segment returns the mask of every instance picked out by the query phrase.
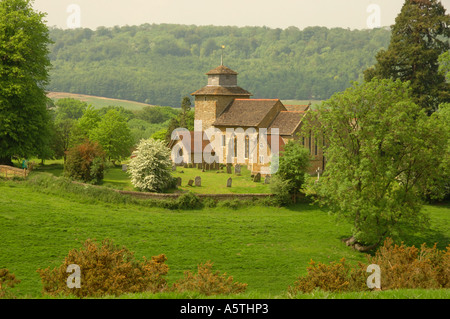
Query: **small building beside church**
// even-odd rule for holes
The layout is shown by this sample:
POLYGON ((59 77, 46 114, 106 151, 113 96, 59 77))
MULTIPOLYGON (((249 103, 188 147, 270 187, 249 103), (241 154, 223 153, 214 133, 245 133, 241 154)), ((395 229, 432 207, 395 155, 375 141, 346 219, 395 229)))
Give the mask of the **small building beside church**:
POLYGON ((208 165, 208 167, 217 168, 219 164, 246 165, 253 174, 260 173, 265 176, 271 173, 272 156, 283 151, 283 147, 290 140, 296 140, 300 139, 304 146, 310 150, 311 158, 310 174, 314 174, 318 170, 323 172, 325 165, 325 159, 322 152, 323 142, 312 136, 310 132, 302 132, 303 121, 311 110, 309 105, 301 106, 285 105, 278 99, 251 99, 252 94, 238 85, 237 77, 238 73, 223 65, 206 72, 208 79, 207 85, 191 94, 195 97, 195 115, 196 127, 194 132, 185 132, 180 134, 177 139, 172 140, 169 146, 172 150, 172 160, 178 164, 183 163, 197 164, 214 161, 217 165, 208 165), (195 138, 200 139, 194 148, 195 138), (178 154, 178 160, 174 159, 178 154))

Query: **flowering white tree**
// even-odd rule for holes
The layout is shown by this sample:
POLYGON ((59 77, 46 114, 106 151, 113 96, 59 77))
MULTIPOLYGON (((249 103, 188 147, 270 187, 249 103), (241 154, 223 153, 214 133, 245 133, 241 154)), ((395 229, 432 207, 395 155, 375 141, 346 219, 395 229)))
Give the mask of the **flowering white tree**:
POLYGON ((144 139, 139 142, 136 152, 135 151, 136 156, 132 158, 128 166, 128 171, 131 176, 131 181, 134 186, 142 191, 161 192, 173 185, 173 179, 171 172, 172 163, 170 157, 170 151, 163 141, 151 139, 144 139))

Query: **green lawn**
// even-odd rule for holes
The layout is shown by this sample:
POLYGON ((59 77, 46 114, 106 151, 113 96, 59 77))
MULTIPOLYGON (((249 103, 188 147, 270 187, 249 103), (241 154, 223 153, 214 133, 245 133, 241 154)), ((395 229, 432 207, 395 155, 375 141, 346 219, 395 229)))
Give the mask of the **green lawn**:
MULTIPOLYGON (((261 179, 261 182, 253 182, 250 171, 246 167, 242 167, 240 177, 235 174, 227 174, 225 169, 220 170, 221 174, 216 171, 208 171, 202 172, 202 170, 195 168, 191 168, 177 167, 177 171, 172 173, 174 177, 181 177, 182 181, 182 185, 176 190, 171 190, 168 192, 185 192, 189 191, 194 193, 215 194, 244 193, 271 193, 269 184, 264 184, 264 178, 261 179), (200 176, 202 180, 202 185, 198 187, 187 185, 190 179, 194 180, 196 176, 200 176), (227 188, 227 179, 232 177, 232 188, 227 188)), ((122 170, 121 166, 117 166, 106 169, 102 185, 111 188, 129 191, 136 191, 130 180, 129 175, 122 170)), ((62 160, 57 161, 49 161, 43 166, 38 166, 36 170, 42 172, 47 172, 57 176, 61 176, 63 172, 63 167, 62 160)))
POLYGON ((181 177, 182 181, 182 184, 179 190, 184 191, 190 191, 194 193, 213 194, 244 193, 271 193, 269 184, 264 184, 264 178, 261 178, 261 182, 253 182, 250 171, 245 167, 241 165, 241 176, 234 174, 234 169, 232 169, 233 174, 227 174, 226 168, 216 171, 215 170, 202 172, 202 170, 197 168, 191 168, 177 167, 177 171, 172 173, 174 177, 181 177), (201 187, 188 186, 189 179, 195 180, 196 175, 201 177, 201 187), (232 179, 232 187, 227 187, 227 180, 231 177, 232 179))
MULTIPOLYGON (((22 281, 13 292, 20 296, 40 297, 41 285, 39 275, 35 272, 39 268, 54 267, 60 264, 71 249, 80 247, 87 238, 100 240, 110 238, 134 252, 137 258, 166 254, 170 269, 168 279, 170 283, 182 277, 184 270, 195 270, 198 263, 210 260, 215 264, 215 269, 233 276, 238 281, 248 284, 247 296, 256 296, 260 298, 271 298, 286 296, 288 286, 293 284, 299 275, 305 275, 307 266, 311 259, 322 262, 335 261, 344 257, 350 262, 365 261, 365 255, 349 249, 339 240, 350 233, 351 225, 344 223, 337 223, 323 211, 306 203, 284 208, 255 206, 236 209, 221 207, 210 209, 174 211, 128 204, 116 204, 101 202, 71 194, 56 195, 43 189, 35 189, 22 182, 0 181, 0 268, 7 268, 22 281)), ((438 240, 441 250, 448 242, 449 232, 450 209, 448 205, 426 207, 433 222, 433 232, 415 234, 411 239, 431 244, 438 240)))

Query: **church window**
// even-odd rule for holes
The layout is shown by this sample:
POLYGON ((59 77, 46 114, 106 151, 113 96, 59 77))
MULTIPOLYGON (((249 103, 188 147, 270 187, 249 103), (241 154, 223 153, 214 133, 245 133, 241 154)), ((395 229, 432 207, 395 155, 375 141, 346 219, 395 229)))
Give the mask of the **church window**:
POLYGON ((249 136, 246 135, 245 138, 245 158, 249 158, 249 136))

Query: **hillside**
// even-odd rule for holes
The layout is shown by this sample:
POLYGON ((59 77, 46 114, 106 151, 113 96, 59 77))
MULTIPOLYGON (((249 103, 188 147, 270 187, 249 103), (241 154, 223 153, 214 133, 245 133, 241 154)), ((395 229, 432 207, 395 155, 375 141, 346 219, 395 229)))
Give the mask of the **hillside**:
POLYGON ((207 84, 205 73, 220 64, 221 45, 225 45, 224 64, 239 72, 239 85, 253 93, 253 98, 278 98, 282 100, 322 100, 350 86, 350 81, 360 80, 365 69, 374 63, 376 53, 389 44, 390 32, 385 29, 361 30, 348 30, 339 28, 311 27, 302 30, 292 27, 283 30, 264 27, 232 27, 157 24, 108 28, 63 30, 52 28, 49 35, 54 42, 50 47, 50 57, 53 67, 50 73, 51 81, 47 91, 66 92, 129 100, 156 105, 179 106, 182 98, 207 84))
POLYGON ((64 98, 71 98, 79 100, 91 105, 95 108, 99 108, 111 106, 121 106, 128 110, 139 110, 146 106, 153 106, 148 104, 144 103, 137 102, 103 97, 95 96, 80 94, 60 92, 50 92, 46 95, 56 102, 58 100, 64 98))

